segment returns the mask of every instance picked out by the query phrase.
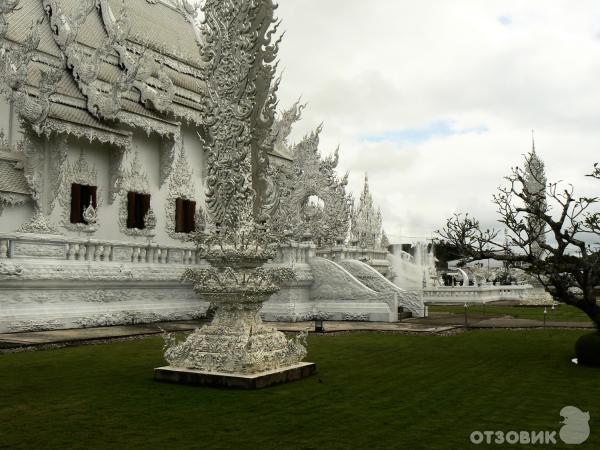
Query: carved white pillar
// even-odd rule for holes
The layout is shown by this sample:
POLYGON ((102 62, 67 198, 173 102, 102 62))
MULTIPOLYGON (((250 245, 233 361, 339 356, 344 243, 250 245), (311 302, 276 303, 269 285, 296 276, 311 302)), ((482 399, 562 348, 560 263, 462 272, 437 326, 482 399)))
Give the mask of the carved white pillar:
POLYGON ((149 244, 146 250, 146 256, 147 262, 152 264, 152 263, 156 262, 154 261, 155 255, 155 251, 151 244, 149 244))
POLYGON ((80 244, 76 244, 76 259, 79 260, 83 260, 85 259, 86 249, 85 245, 80 244))
POLYGON ((296 248, 295 249, 295 261, 299 263, 305 263, 306 261, 306 252, 308 248, 308 246, 304 244, 297 244, 296 248))
POLYGON ((1 240, 0 241, 0 259, 3 259, 8 258, 8 240, 3 239, 1 240))
POLYGON ((67 252, 66 256, 67 260, 72 260, 74 255, 74 244, 70 243, 67 243, 67 252))
POLYGON ((95 259, 96 247, 94 244, 88 243, 87 245, 86 258, 88 261, 92 261, 95 259))
POLYGON ((104 255, 105 249, 103 245, 99 245, 97 246, 96 247, 96 260, 104 260, 105 254, 104 255))

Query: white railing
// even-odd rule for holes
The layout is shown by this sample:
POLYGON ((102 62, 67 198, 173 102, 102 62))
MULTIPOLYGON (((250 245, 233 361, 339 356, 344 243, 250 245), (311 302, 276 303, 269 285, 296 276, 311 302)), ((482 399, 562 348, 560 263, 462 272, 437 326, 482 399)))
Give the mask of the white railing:
POLYGON ((306 264, 312 258, 316 257, 316 245, 312 243, 291 243, 287 244, 280 244, 277 254, 273 260, 273 263, 278 264, 306 264))
POLYGON ((317 256, 336 261, 350 259, 372 261, 386 261, 388 253, 387 251, 388 250, 347 246, 336 246, 325 249, 319 249, 317 252, 317 256))
POLYGON ((194 248, 179 246, 167 246, 154 243, 139 243, 112 241, 72 237, 19 234, 0 234, 0 259, 50 259, 74 261, 101 262, 122 262, 156 264, 178 264, 189 265, 200 264, 201 260, 198 256, 198 251, 194 248))
POLYGON ((519 301, 526 297, 533 289, 531 285, 519 285, 499 286, 459 287, 444 287, 428 288, 424 290, 423 294, 425 303, 485 303, 504 300, 507 301, 519 301))
MULTIPOLYGON (((36 235, 17 233, 12 234, 0 233, 0 259, 29 259, 60 260, 90 262, 115 262, 139 264, 175 264, 192 265, 203 264, 196 247, 168 246, 152 242, 146 243, 125 242, 49 235, 36 235)), ((316 255, 316 246, 311 243, 291 243, 280 246, 273 262, 278 263, 303 264, 316 255)))

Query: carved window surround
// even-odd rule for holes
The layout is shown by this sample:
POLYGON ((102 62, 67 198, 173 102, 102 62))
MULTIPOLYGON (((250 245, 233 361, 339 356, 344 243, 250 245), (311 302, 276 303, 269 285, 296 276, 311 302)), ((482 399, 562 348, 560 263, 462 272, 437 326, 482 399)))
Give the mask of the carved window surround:
MULTIPOLYGON (((82 151, 77 161, 72 164, 67 161, 64 168, 60 191, 59 190, 58 201, 62 208, 61 219, 61 226, 70 231, 80 231, 88 233, 94 233, 99 227, 99 221, 93 224, 79 223, 70 223, 71 199, 71 187, 74 183, 83 185, 94 186, 98 186, 97 179, 97 171, 95 167, 90 165, 84 156, 82 151)), ((103 198, 102 191, 99 187, 96 194, 97 210, 99 210, 103 203, 103 198)))
MULTIPOLYGON (((166 214, 166 230, 168 235, 172 238, 178 240, 185 241, 189 240, 189 233, 176 233, 176 200, 180 198, 185 200, 196 201, 194 184, 193 179, 193 172, 187 159, 184 148, 180 146, 176 162, 170 174, 167 197, 166 214)), ((196 226, 199 226, 199 214, 196 214, 196 226)))
MULTIPOLYGON (((130 236, 140 236, 151 237, 155 235, 155 223, 148 223, 145 229, 131 228, 127 228, 128 210, 128 192, 134 192, 142 194, 150 194, 150 188, 148 176, 141 164, 137 151, 135 151, 132 158, 128 169, 123 171, 118 195, 119 207, 119 214, 118 221, 121 232, 130 236)), ((151 206, 149 212, 154 213, 151 206)))
POLYGON ((125 154, 126 152, 119 149, 113 149, 110 154, 109 164, 110 174, 109 194, 108 197, 110 204, 113 204, 118 198, 121 191, 121 186, 123 178, 123 165, 125 154))
POLYGON ((176 132, 173 134, 172 139, 167 139, 163 138, 161 141, 160 156, 160 186, 162 187, 169 180, 174 167, 175 160, 177 155, 177 150, 183 147, 181 128, 178 128, 176 132))

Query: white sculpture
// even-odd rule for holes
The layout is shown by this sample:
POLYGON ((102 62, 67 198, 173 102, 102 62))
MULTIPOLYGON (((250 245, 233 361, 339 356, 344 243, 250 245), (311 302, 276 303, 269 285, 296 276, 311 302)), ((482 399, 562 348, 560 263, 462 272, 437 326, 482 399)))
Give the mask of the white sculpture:
POLYGON ((288 268, 276 268, 268 269, 261 267, 275 253, 264 246, 268 240, 268 231, 257 225, 247 221, 237 233, 230 233, 225 230, 214 230, 208 234, 202 233, 200 237, 202 257, 211 263, 211 267, 206 269, 188 269, 182 279, 194 283, 194 289, 203 299, 209 300, 216 311, 212 323, 197 330, 182 343, 176 343, 171 335, 167 340, 165 358, 172 366, 190 368, 210 372, 245 374, 283 368, 297 364, 306 356, 305 341, 306 334, 302 334, 292 341, 274 327, 263 324, 259 312, 263 304, 278 290, 281 282, 294 278, 294 271, 288 268))
POLYGON ((235 0, 227 4, 217 0, 207 0, 203 8, 207 18, 201 30, 208 45, 204 49, 207 59, 206 72, 207 88, 215 105, 208 129, 207 157, 209 166, 207 198, 208 226, 194 235, 200 256, 210 264, 209 268, 186 270, 183 280, 192 282, 196 293, 216 309, 212 323, 195 331, 184 342, 176 343, 171 335, 167 337, 165 356, 171 367, 156 369, 158 379, 166 370, 176 374, 178 368, 193 369, 209 374, 222 373, 240 375, 287 369, 297 365, 306 355, 304 344, 305 333, 289 341, 284 334, 262 323, 259 313, 263 303, 278 290, 282 282, 293 279, 295 275, 291 268, 264 268, 264 264, 275 255, 274 245, 279 239, 262 220, 256 219, 269 199, 255 190, 254 179, 260 187, 265 176, 263 164, 269 164, 265 153, 274 140, 265 131, 272 127, 274 102, 252 90, 240 92, 236 88, 239 77, 244 77, 249 85, 271 82, 274 72, 273 62, 277 51, 276 46, 266 46, 272 33, 274 4, 269 0, 259 2, 252 6, 247 0, 235 0), (258 33, 246 24, 263 23, 258 33), (264 123, 264 117, 271 117, 270 123, 264 123))
POLYGON ((90 203, 87 207, 83 212, 83 218, 87 224, 92 225, 96 224, 96 223, 98 219, 97 213, 94 207, 93 206, 91 199, 90 198, 90 203))

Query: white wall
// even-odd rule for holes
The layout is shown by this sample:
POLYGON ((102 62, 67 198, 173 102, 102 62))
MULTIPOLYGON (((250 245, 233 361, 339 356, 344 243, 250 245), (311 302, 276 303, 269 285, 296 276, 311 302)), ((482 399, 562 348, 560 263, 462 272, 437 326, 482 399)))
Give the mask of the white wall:
MULTIPOLYGON (((111 159, 112 147, 89 141, 69 137, 67 157, 70 164, 76 163, 82 151, 85 160, 97 170, 97 183, 101 199, 100 207, 98 208, 99 228, 92 236, 99 239, 147 243, 149 238, 124 234, 119 227, 119 212, 121 199, 119 196, 113 203, 110 197, 111 169, 111 159)), ((153 134, 149 136, 141 132, 135 132, 133 138, 132 151, 123 160, 123 169, 129 169, 135 151, 147 175, 151 194, 151 206, 157 217, 156 233, 151 241, 166 245, 190 245, 171 238, 166 232, 166 208, 175 206, 167 204, 169 180, 160 185, 160 163, 161 137, 153 134)), ((184 150, 193 171, 193 181, 196 200, 199 207, 204 205, 205 197, 205 179, 206 165, 205 154, 194 128, 184 127, 182 131, 184 150)), ((0 216, 0 230, 12 230, 25 221, 33 211, 31 207, 19 213, 13 207, 0 216), (9 223, 13 227, 7 229, 9 223)), ((51 219, 66 236, 77 236, 84 233, 63 229, 62 225, 65 210, 56 198, 51 219)), ((58 145, 56 140, 51 140, 49 145, 58 145)))
MULTIPOLYGON (((97 183, 102 203, 98 209, 99 227, 92 238, 133 242, 148 242, 148 237, 127 235, 120 230, 118 218, 120 205, 119 196, 113 203, 110 197, 111 169, 111 157, 114 147, 69 136, 68 141, 67 160, 72 164, 76 162, 82 151, 84 158, 98 171, 97 183)), ((133 136, 132 154, 135 150, 148 176, 151 197, 151 206, 156 214, 157 222, 156 235, 151 239, 155 242, 167 245, 190 245, 171 238, 166 232, 166 208, 175 206, 167 204, 167 200, 169 184, 168 180, 160 186, 160 165, 161 137, 155 134, 149 136, 142 132, 135 132, 133 136)), ((194 126, 182 126, 182 134, 184 150, 193 172, 193 181, 195 197, 198 207, 204 207, 206 163, 205 151, 194 126)), ((29 220, 33 214, 33 201, 25 205, 17 207, 6 207, 0 216, 0 232, 11 232, 29 220)), ((62 228, 65 207, 60 204, 58 197, 47 199, 53 206, 50 218, 66 236, 77 236, 83 233, 62 228)), ((8 137, 10 122, 10 105, 5 101, 0 101, 0 126, 8 137)), ((37 140, 37 144, 52 149, 52 146, 61 145, 59 137, 54 136, 44 145, 45 138, 37 140)), ((21 132, 15 128, 14 141, 21 140, 21 132)), ((123 162, 123 168, 128 169, 131 161, 126 157, 123 162)))
POLYGON ((195 129, 190 127, 182 127, 183 142, 185 151, 193 171, 193 177, 195 186, 196 198, 197 204, 203 206, 205 201, 205 186, 207 167, 205 150, 202 146, 195 129))
POLYGON ((17 230, 21 225, 29 220, 32 216, 34 211, 32 202, 27 202, 26 204, 10 207, 4 207, 0 213, 0 233, 13 232, 17 230))

